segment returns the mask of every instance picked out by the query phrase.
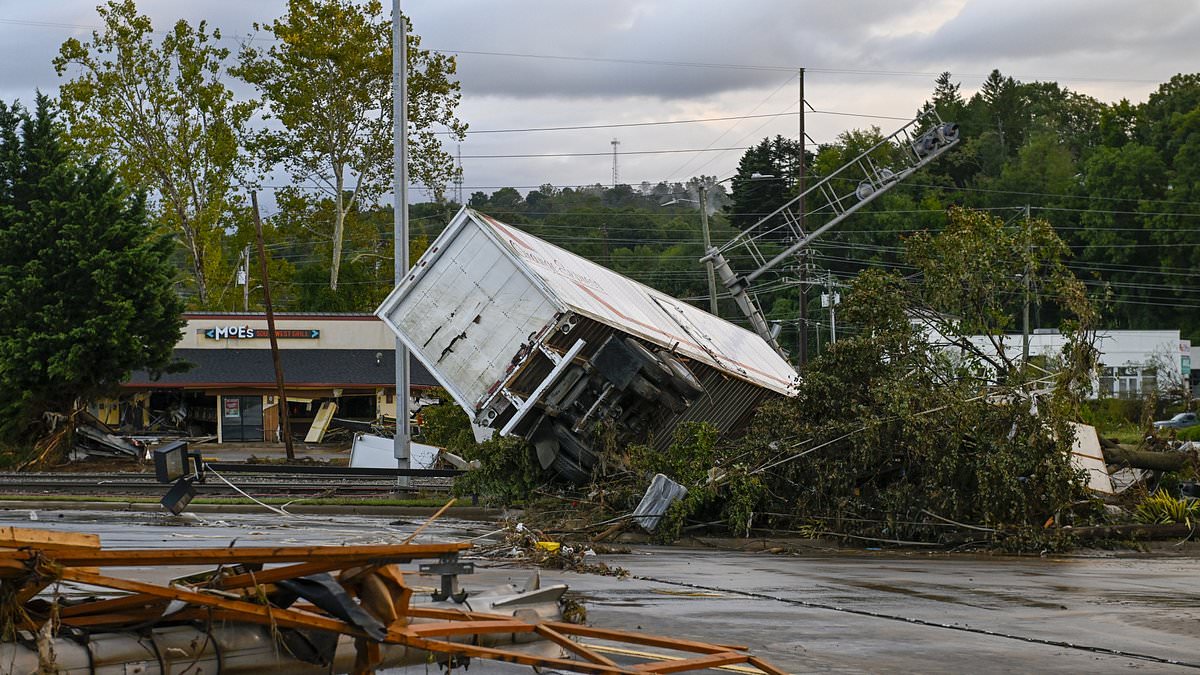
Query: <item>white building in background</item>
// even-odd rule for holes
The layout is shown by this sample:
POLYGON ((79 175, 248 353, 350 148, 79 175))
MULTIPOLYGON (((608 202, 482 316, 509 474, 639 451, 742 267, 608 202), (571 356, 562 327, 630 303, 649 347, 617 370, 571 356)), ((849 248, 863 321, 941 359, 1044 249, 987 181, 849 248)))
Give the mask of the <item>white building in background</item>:
MULTIPOLYGON (((1099 351, 1099 370, 1093 389, 1097 396, 1121 398, 1135 398, 1151 390, 1164 390, 1185 383, 1191 385, 1191 341, 1181 339, 1179 330, 1105 330, 1098 332, 1096 346, 1099 351)), ((1030 360, 1039 357, 1052 362, 1060 356, 1065 342, 1064 336, 1052 329, 1037 329, 1030 337, 1030 360)), ((1022 353, 1022 334, 1008 334, 1002 342, 1006 357, 1010 360, 1019 360, 1022 353)), ((995 353, 991 340, 984 336, 974 336, 969 339, 985 353, 995 353)))

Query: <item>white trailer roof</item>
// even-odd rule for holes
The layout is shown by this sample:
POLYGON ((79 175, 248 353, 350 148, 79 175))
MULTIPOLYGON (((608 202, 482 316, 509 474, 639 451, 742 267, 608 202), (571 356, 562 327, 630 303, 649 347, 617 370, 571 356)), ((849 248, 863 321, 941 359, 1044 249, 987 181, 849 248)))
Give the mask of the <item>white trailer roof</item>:
POLYGON ((461 226, 460 219, 468 218, 481 227, 490 230, 511 252, 522 266, 561 304, 572 311, 610 325, 781 394, 792 396, 798 377, 790 365, 756 334, 597 264, 484 214, 464 207, 448 227, 461 226))

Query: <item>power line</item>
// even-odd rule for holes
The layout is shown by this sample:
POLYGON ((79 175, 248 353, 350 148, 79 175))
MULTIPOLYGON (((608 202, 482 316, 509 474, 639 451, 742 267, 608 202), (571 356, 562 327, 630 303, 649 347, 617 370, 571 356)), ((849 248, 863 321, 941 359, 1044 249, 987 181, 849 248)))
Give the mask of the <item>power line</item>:
MULTIPOLYGON (((791 75, 750 110, 748 114, 753 114, 760 108, 773 98, 786 86, 799 76, 799 72, 793 72, 791 75)), ((726 129, 711 142, 706 147, 710 148, 732 131, 738 125, 734 124, 726 129)), ((678 168, 668 174, 672 176, 679 174, 685 168, 690 165, 695 158, 691 158, 678 168)), ((790 105, 786 112, 790 111, 791 107, 790 105)), ((765 121, 759 128, 765 125, 765 121)))
MULTIPOLYGON (((758 71, 771 72, 796 72, 800 65, 748 64, 651 59, 600 57, 457 49, 445 48, 430 48, 429 51, 444 54, 551 60, 555 61, 605 63, 616 64, 758 71)), ((942 72, 849 68, 805 67, 806 71, 816 73, 873 76, 936 77, 942 72)), ((1119 83, 1162 84, 1166 79, 1142 79, 1078 76, 1056 77, 1045 74, 1009 74, 1015 79, 1029 78, 1038 79, 1045 78, 1060 81, 1109 82, 1119 83)), ((956 73, 955 78, 986 78, 990 74, 982 73, 956 73)))
MULTIPOLYGON (((602 129, 643 127, 756 119, 786 117, 798 114, 797 112, 787 111, 788 112, 754 114, 690 119, 616 123, 583 124, 558 126, 469 130, 468 134, 497 134, 602 129)), ((875 114, 810 109, 809 114, 817 114, 872 119, 907 121, 907 118, 875 114)), ((432 132, 441 135, 450 135, 458 133, 449 130, 432 132)))
POLYGON ((529 158, 584 157, 597 156, 609 157, 614 154, 621 155, 652 155, 709 152, 721 152, 735 150, 745 150, 747 147, 735 147, 715 148, 687 149, 667 149, 635 151, 582 152, 568 153, 532 153, 510 154, 462 155, 462 159, 496 159, 529 158))

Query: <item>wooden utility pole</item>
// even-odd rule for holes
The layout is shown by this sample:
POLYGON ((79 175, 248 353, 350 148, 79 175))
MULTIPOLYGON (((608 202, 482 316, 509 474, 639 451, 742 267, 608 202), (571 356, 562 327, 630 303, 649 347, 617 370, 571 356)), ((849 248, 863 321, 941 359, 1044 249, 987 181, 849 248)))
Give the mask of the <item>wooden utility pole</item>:
POLYGON ((1027 369, 1030 353, 1030 314, 1031 268, 1029 259, 1031 248, 1029 237, 1030 227, 1030 206, 1026 205, 1024 211, 1024 231, 1026 243, 1026 252, 1027 258, 1023 276, 1024 288, 1023 319, 1022 360, 1022 370, 1027 369))
POLYGON ((250 274, 249 270, 250 264, 250 245, 248 244, 244 247, 243 266, 244 274, 243 281, 243 299, 244 311, 248 312, 250 285, 250 274))
POLYGON ((251 191, 251 197, 264 295, 264 302, 277 389, 277 405, 279 406, 280 430, 285 446, 285 452, 287 460, 294 460, 295 456, 292 441, 284 377, 280 359, 271 299, 268 268, 263 237, 263 233, 256 191, 251 191))
MULTIPOLYGON (((799 366, 804 366, 808 360, 807 276, 807 252, 802 249, 799 254, 798 331, 798 345, 797 362, 799 366)), ((799 146, 798 169, 798 193, 803 194, 806 188, 805 161, 806 136, 805 125, 804 75, 806 70, 802 67, 799 71, 799 93, 798 138, 799 146)), ((805 205, 802 197, 798 205, 800 237, 804 237, 805 213, 805 205)))
MULTIPOLYGON (((702 231, 704 250, 706 254, 711 247, 711 236, 707 210, 707 188, 702 182, 698 188, 698 197, 701 214, 702 231)), ((706 265, 709 294, 709 310, 712 315, 719 316, 718 299, 715 272, 712 262, 708 261, 706 265)))

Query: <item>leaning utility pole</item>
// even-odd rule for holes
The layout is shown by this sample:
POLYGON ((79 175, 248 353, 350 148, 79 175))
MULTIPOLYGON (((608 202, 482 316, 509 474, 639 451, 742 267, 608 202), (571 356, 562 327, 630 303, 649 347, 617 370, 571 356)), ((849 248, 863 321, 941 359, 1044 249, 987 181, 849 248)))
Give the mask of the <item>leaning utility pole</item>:
MULTIPOLYGON (((707 208, 707 188, 702 182, 698 188, 698 198, 701 216, 704 250, 711 248, 711 239, 707 208)), ((708 282, 710 313, 715 316, 719 316, 715 269, 710 261, 706 266, 708 282)))
POLYGON ((284 440, 286 457, 289 461, 295 459, 291 434, 284 376, 280 358, 270 292, 268 269, 263 238, 263 233, 256 191, 250 191, 253 211, 264 296, 264 302, 276 382, 280 421, 280 434, 284 440))
MULTIPOLYGON (((400 0, 393 0, 393 142, 394 214, 394 281, 397 286, 403 281, 409 267, 407 140, 407 57, 406 28, 402 17, 400 0)), ((409 386, 409 357, 407 348, 398 337, 395 343, 395 381, 396 431, 394 437, 394 455, 399 469, 410 469, 409 386)), ((397 480, 400 486, 407 487, 410 479, 404 475, 397 480)))

